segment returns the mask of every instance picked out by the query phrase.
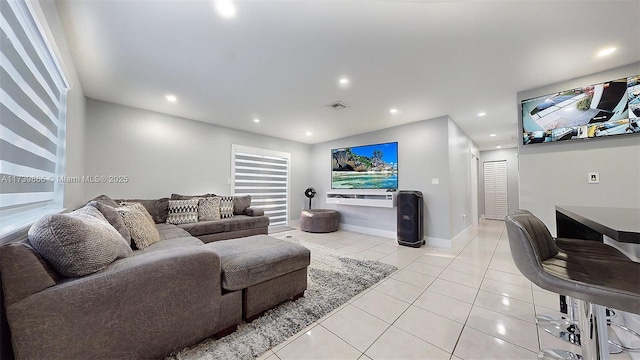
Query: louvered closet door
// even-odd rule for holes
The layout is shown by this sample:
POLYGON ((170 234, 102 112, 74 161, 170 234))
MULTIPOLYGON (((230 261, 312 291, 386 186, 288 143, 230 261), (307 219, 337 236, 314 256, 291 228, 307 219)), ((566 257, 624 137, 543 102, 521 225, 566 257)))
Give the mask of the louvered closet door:
POLYGON ((485 209, 485 217, 488 219, 495 219, 504 220, 504 219, 508 212, 507 199, 507 172, 506 161, 484 162, 484 187, 485 209))
POLYGON ((270 220, 270 227, 284 226, 288 225, 289 189, 289 173, 290 153, 279 152, 263 149, 232 145, 232 153, 233 175, 232 192, 236 195, 251 195, 251 207, 263 209, 270 220))

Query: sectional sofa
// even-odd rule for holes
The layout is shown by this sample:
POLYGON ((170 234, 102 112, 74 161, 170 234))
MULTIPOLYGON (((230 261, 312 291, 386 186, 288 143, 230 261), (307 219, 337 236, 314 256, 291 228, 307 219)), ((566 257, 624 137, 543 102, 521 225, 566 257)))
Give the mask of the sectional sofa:
MULTIPOLYGON (((118 238, 119 255, 105 267, 86 275, 76 276, 62 275, 57 258, 45 259, 50 256, 37 238, 44 233, 48 244, 61 236, 82 238, 90 230, 72 225, 60 230, 48 218, 46 226, 37 223, 30 229, 29 238, 0 247, 0 274, 8 323, 15 357, 29 359, 86 359, 91 358, 130 359, 159 358, 211 336, 223 336, 233 331, 242 320, 250 321, 268 309, 284 301, 295 299, 303 295, 307 285, 307 267, 310 261, 310 251, 302 246, 253 232, 262 232, 263 217, 257 209, 247 211, 248 205, 240 214, 220 222, 225 226, 185 224, 177 225, 164 223, 167 199, 140 201, 154 220, 160 240, 141 249, 132 250, 118 238), (229 239, 237 234, 243 237, 229 239)), ((118 218, 110 219, 106 210, 116 202, 103 195, 69 215, 98 221, 113 238, 120 232, 118 218)))

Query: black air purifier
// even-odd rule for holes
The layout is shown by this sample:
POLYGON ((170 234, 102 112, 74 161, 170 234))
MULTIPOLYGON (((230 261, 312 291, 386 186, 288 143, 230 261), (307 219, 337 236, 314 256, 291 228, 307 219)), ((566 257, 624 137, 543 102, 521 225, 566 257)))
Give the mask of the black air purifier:
POLYGON ((420 247, 426 242, 423 240, 424 232, 423 209, 423 194, 419 191, 399 191, 397 195, 397 238, 400 245, 415 247, 420 247))

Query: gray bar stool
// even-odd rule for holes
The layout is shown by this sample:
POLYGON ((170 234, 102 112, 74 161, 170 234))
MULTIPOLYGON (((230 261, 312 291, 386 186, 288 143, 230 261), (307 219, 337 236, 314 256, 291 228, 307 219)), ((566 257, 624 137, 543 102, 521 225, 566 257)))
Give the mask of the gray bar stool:
MULTIPOLYGON (((581 338, 582 358, 603 360, 608 359, 607 328, 604 306, 624 311, 640 314, 640 263, 616 258, 579 256, 574 253, 563 252, 556 244, 544 223, 530 213, 507 215, 506 223, 511 251, 515 264, 525 277, 543 289, 573 297, 578 304, 578 325, 581 330, 581 338)), ((541 352, 539 358, 579 358, 572 354, 553 350, 541 352)))
MULTIPOLYGON (((560 294, 561 302, 566 303, 566 309, 567 317, 560 317, 550 314, 542 314, 536 316, 536 324, 550 334, 567 342, 580 346, 580 334, 576 326, 578 320, 576 311, 577 305, 572 297, 566 297, 565 294, 560 294)), ((626 255, 611 246, 598 241, 592 241, 579 239, 555 238, 554 240, 557 247, 562 251, 581 258, 584 257, 607 260, 617 259, 626 261, 630 260, 626 255)), ((610 354, 620 353, 622 351, 638 351, 638 349, 625 347, 619 340, 613 340, 610 336, 617 337, 614 332, 609 332, 609 350, 610 354)), ((632 330, 620 324, 613 321, 616 313, 613 309, 607 308, 607 324, 617 327, 637 337, 640 336, 632 330)), ((525 209, 516 209, 515 214, 526 214, 533 215, 533 213, 525 209)), ((545 224, 545 231, 549 233, 548 229, 545 224)))

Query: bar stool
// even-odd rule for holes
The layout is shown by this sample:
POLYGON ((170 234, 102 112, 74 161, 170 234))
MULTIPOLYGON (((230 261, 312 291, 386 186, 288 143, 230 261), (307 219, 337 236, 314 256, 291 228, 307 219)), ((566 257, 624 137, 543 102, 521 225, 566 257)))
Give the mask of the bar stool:
MULTIPOLYGON (((577 328, 577 323, 576 304, 573 298, 560 294, 561 302, 566 303, 566 311, 567 317, 559 317, 553 314, 542 314, 536 316, 536 324, 544 330, 554 336, 575 345, 580 346, 580 334, 577 328)), ((578 239, 560 238, 555 238, 554 240, 557 247, 562 251, 580 257, 586 257, 598 259, 609 260, 615 259, 629 261, 630 259, 617 249, 601 242, 578 239)), ((619 353, 623 351, 638 351, 638 349, 629 348, 622 345, 620 341, 615 341, 609 338, 609 354, 619 353)), ((638 337, 634 331, 624 326, 613 321, 613 319, 616 315, 613 309, 607 308, 606 311, 608 325, 615 326, 638 337)), ((526 214, 533 215, 533 213, 525 209, 517 209, 514 214, 526 214)), ((547 227, 543 224, 547 232, 550 233, 547 227)), ((609 335, 616 335, 612 331, 609 335)))
MULTIPOLYGON (((544 223, 530 213, 509 215, 505 218, 511 251, 515 264, 525 277, 543 289, 574 297, 578 305, 578 325, 581 330, 581 338, 582 358, 590 360, 608 360, 607 328, 604 305, 624 311, 640 314, 640 263, 615 258, 579 256, 574 253, 568 253, 559 249, 544 223)), ((539 353, 539 358, 553 359, 566 358, 577 359, 576 354, 553 350, 547 350, 539 353)))

